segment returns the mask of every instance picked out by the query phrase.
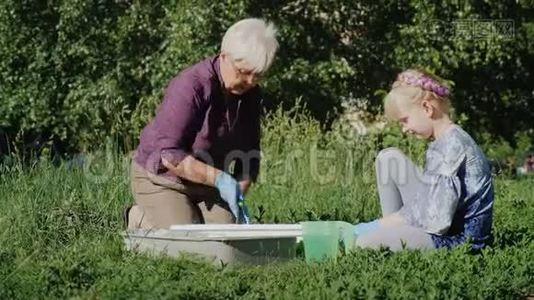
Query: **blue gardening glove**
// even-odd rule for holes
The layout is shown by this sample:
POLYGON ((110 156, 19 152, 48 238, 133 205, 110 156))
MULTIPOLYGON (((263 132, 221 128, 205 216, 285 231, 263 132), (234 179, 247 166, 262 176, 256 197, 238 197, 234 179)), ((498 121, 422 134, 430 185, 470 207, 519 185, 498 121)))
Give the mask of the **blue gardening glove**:
POLYGON ((227 203, 237 222, 239 219, 239 207, 238 202, 242 197, 239 183, 229 174, 224 172, 222 172, 217 175, 215 182, 215 186, 218 190, 222 199, 227 203))
POLYGON ((354 225, 353 231, 355 235, 363 235, 371 232, 375 230, 379 227, 379 221, 377 220, 373 220, 375 221, 368 222, 366 223, 364 222, 354 225))

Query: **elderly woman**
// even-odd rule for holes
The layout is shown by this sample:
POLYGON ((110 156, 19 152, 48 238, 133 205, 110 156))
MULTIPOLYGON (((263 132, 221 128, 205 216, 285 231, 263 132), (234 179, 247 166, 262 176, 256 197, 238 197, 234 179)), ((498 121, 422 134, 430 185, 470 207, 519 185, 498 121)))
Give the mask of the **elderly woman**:
POLYGON ((125 211, 125 220, 129 229, 142 228, 167 228, 173 224, 204 223, 236 223, 240 212, 238 201, 256 179, 259 171, 261 93, 257 84, 271 65, 278 47, 275 27, 259 19, 244 19, 231 26, 224 35, 220 53, 204 60, 183 71, 172 80, 166 89, 163 101, 155 117, 141 132, 140 141, 134 155, 131 167, 131 185, 136 204, 125 211))

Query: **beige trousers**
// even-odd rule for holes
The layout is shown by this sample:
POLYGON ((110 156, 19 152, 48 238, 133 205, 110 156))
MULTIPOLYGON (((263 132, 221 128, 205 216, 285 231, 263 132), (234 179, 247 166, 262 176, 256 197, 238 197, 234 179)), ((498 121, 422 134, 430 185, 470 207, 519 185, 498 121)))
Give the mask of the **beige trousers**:
POLYGON ((179 180, 173 181, 163 177, 155 175, 147 171, 132 159, 130 174, 131 187, 135 202, 130 211, 128 218, 128 229, 138 229, 167 228, 172 225, 177 224, 225 223, 234 223, 235 220, 227 205, 220 197, 218 191, 214 188, 203 185, 190 183, 183 183, 179 180))

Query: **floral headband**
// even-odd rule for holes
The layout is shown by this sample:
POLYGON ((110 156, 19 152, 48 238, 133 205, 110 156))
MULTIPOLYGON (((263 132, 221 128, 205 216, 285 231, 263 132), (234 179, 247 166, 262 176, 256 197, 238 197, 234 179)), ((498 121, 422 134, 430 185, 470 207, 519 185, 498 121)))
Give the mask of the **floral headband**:
POLYGON ((398 75, 397 81, 407 84, 407 85, 419 87, 425 90, 434 92, 436 94, 441 97, 445 97, 449 96, 450 92, 449 88, 446 87, 441 84, 428 76, 421 74, 417 74, 409 73, 405 72, 398 75))

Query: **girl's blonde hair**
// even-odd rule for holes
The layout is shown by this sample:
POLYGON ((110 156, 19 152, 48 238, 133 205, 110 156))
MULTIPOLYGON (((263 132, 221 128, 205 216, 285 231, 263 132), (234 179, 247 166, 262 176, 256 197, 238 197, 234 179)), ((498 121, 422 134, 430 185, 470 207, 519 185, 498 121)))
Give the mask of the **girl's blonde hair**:
POLYGON ((445 114, 449 114, 451 108, 450 101, 451 88, 444 80, 426 71, 415 69, 408 69, 399 74, 394 82, 390 91, 385 98, 384 105, 384 109, 386 117, 391 120, 395 120, 399 118, 399 107, 402 105, 407 105, 420 104, 423 100, 427 100, 436 108, 440 110, 445 114))

